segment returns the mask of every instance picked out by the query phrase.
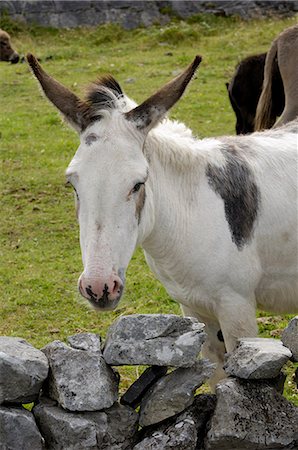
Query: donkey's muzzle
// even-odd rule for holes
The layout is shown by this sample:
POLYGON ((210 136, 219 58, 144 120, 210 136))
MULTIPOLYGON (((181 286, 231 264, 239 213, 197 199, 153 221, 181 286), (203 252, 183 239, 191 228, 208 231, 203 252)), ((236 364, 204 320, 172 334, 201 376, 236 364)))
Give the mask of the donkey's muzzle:
POLYGON ((15 51, 10 58, 9 61, 13 64, 14 64, 18 63, 20 58, 19 57, 19 56, 15 51))
POLYGON ((113 310, 117 305, 121 298, 124 287, 124 279, 115 273, 106 279, 85 277, 84 273, 80 276, 78 286, 80 294, 89 301, 94 308, 102 310, 113 310))

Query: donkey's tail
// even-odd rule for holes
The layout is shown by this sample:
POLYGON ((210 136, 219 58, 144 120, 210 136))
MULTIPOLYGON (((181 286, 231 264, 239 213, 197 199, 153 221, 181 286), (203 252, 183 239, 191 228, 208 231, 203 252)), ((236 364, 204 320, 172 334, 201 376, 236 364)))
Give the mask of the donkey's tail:
POLYGON ((272 104, 272 85, 274 69, 275 60, 277 53, 277 38, 273 43, 268 53, 267 53, 264 70, 264 78, 262 92, 258 102, 255 119, 255 131, 271 128, 275 123, 276 117, 273 111, 272 104))

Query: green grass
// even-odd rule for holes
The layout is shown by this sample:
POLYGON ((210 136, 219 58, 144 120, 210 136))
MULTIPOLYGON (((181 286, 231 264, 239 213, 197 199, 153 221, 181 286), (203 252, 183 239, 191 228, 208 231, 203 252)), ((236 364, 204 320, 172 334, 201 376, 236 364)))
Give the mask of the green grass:
MULTIPOLYGON (((125 295, 116 311, 97 314, 77 294, 76 285, 82 266, 72 192, 65 187, 64 172, 79 143, 75 133, 62 124, 57 113, 41 95, 26 64, 11 65, 0 63, 0 125, 1 173, 0 274, 2 290, 0 305, 0 335, 22 336, 39 349, 54 339, 66 340, 67 336, 83 331, 100 333, 104 337, 108 327, 120 314, 143 313, 180 313, 180 308, 168 295, 146 266, 141 250, 137 250, 127 272, 127 283, 125 295)), ((13 23, 6 17, 0 18, 0 26, 12 32, 14 46, 22 55, 31 52, 38 56, 48 72, 79 94, 89 82, 106 72, 112 73, 118 80, 127 94, 137 101, 142 101, 176 73, 190 63, 196 54, 201 54, 203 59, 197 75, 184 97, 172 111, 171 117, 186 122, 200 137, 234 133, 235 119, 228 100, 225 84, 230 78, 237 63, 246 55, 266 51, 272 40, 280 31, 296 22, 295 18, 243 22, 239 19, 208 16, 198 16, 187 22, 172 21, 169 25, 126 31, 115 25, 69 30, 44 29, 13 23)), ((270 317, 259 324, 261 337, 278 336, 291 316, 271 318, 270 314, 259 312, 259 316, 270 317)), ((292 381, 293 366, 290 365, 285 395, 298 405, 298 393, 292 381)), ((139 368, 122 368, 122 390, 136 378, 139 368)))

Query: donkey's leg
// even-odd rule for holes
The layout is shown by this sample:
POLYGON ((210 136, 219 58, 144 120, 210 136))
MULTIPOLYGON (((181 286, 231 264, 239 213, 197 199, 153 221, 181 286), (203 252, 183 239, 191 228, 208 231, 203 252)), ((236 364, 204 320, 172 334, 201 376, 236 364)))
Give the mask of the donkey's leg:
POLYGON ((227 352, 233 351, 236 346, 238 339, 244 337, 256 337, 258 333, 258 329, 256 319, 256 313, 255 300, 253 296, 249 298, 245 298, 233 291, 226 297, 221 299, 219 308, 217 312, 227 352))
POLYGON ((191 309, 185 306, 181 306, 182 311, 185 317, 186 316, 194 317, 201 322, 205 324, 205 330, 207 337, 205 342, 202 347, 202 356, 209 359, 211 362, 216 363, 216 369, 213 376, 208 380, 208 382, 213 392, 215 387, 215 386, 219 381, 227 376, 223 369, 225 351, 225 345, 223 341, 223 336, 220 327, 219 323, 216 319, 212 320, 199 314, 191 309))

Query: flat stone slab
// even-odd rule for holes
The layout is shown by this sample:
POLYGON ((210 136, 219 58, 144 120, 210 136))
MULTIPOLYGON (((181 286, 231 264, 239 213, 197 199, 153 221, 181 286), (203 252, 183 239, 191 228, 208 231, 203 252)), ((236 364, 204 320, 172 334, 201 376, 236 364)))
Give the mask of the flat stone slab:
MULTIPOLYGON (((46 395, 55 400, 64 408, 71 411, 94 411, 111 407, 118 398, 118 390, 119 378, 118 373, 114 372, 106 363, 101 353, 100 349, 94 351, 94 347, 90 346, 91 350, 79 349, 78 337, 75 344, 77 348, 72 348, 60 341, 55 341, 49 344, 42 349, 48 359, 50 367, 49 377, 44 388, 46 395)), ((81 341, 85 342, 85 336, 83 336, 81 341)), ((85 349, 85 344, 82 343, 81 347, 85 349)))
POLYGON ((144 370, 142 374, 128 389, 123 395, 120 400, 120 404, 131 406, 129 407, 136 408, 140 403, 145 394, 157 381, 159 379, 167 373, 167 367, 163 366, 152 366, 144 370))
POLYGON ((47 359, 43 353, 31 345, 24 339, 13 337, 0 336, 0 404, 5 402, 12 403, 27 403, 34 402, 38 397, 42 385, 48 374, 49 367, 47 359))
POLYGON ((41 402, 33 408, 33 413, 36 419, 38 425, 45 439, 47 447, 52 450, 81 450, 85 449, 92 450, 126 450, 132 448, 132 440, 137 430, 138 424, 138 414, 131 408, 116 403, 110 408, 103 411, 85 412, 75 413, 71 412, 67 412, 50 400, 42 398, 41 402))
POLYGON ((278 376, 283 365, 288 361, 291 356, 291 352, 283 345, 281 341, 276 339, 256 338, 244 338, 239 340, 236 349, 227 356, 224 368, 227 374, 245 379, 265 379, 274 378, 278 376))
POLYGON ((40 450, 44 449, 44 440, 40 433, 36 424, 32 413, 21 407, 8 407, 2 406, 0 409, 0 446, 1 450, 40 450))
POLYGON ((292 353, 292 357, 294 361, 298 362, 298 316, 295 316, 289 323, 287 327, 283 331, 281 339, 283 343, 292 353))
POLYGON ((206 450, 256 450, 293 449, 298 448, 298 408, 289 402, 272 387, 263 381, 251 381, 236 379, 226 379, 218 384, 216 388, 217 400, 215 411, 210 423, 210 427, 205 443, 206 450))
POLYGON ((148 426, 162 421, 181 412, 193 403, 196 389, 200 387, 213 373, 215 369, 215 364, 210 363, 207 359, 203 359, 197 361, 193 367, 189 368, 179 368, 171 372, 160 379, 149 390, 141 402, 140 411, 140 417, 139 422, 142 427, 148 426))
POLYGON ((132 450, 198 450, 202 448, 205 435, 206 425, 212 414, 215 408, 216 400, 215 395, 206 394, 202 394, 195 397, 193 404, 180 414, 166 420, 159 424, 145 428, 140 433, 139 442, 132 450))
POLYGON ((152 365, 182 367, 189 367, 194 364, 205 340, 204 325, 200 323, 194 318, 160 314, 135 314, 137 315, 123 316, 113 323, 108 331, 103 354, 107 363, 111 365, 152 365))

